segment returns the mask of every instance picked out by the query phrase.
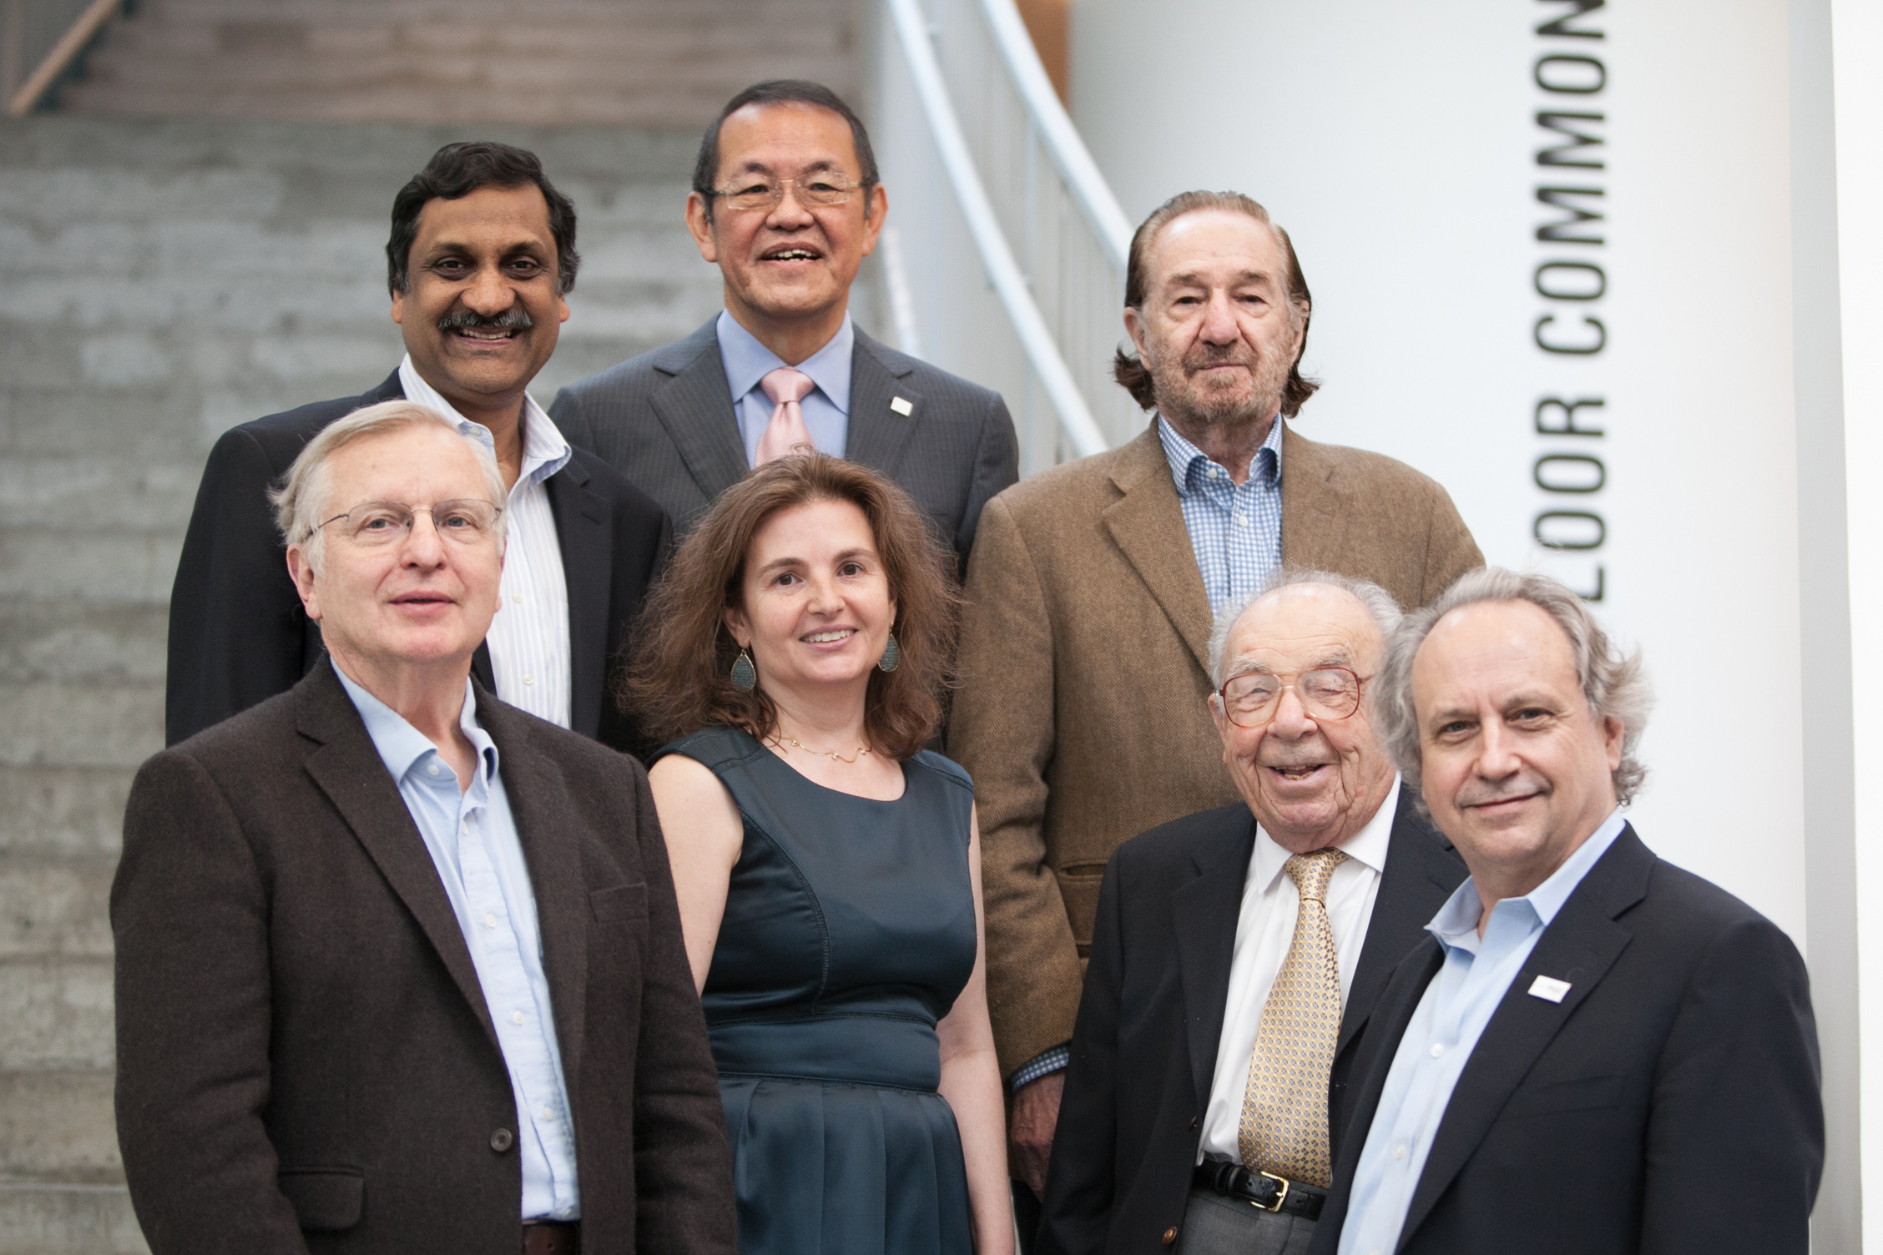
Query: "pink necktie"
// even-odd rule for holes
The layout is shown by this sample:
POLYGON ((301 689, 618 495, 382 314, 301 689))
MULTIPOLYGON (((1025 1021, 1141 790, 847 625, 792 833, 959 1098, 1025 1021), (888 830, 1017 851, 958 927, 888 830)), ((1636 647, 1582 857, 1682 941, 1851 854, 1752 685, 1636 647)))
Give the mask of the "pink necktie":
POLYGON ((815 387, 814 382, 807 374, 782 366, 766 374, 759 383, 765 394, 777 405, 759 442, 753 463, 755 467, 788 455, 814 452, 815 447, 804 421, 800 401, 815 387))

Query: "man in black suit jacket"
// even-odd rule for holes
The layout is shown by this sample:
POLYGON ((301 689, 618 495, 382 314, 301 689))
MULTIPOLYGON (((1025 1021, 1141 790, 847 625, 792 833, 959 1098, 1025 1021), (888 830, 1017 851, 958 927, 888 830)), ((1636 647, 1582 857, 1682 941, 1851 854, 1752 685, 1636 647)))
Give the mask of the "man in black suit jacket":
POLYGON ((1333 1011, 1293 1105, 1269 1114, 1314 1125, 1325 1156, 1325 1070, 1337 1044, 1370 1010, 1394 964, 1415 944, 1425 921, 1464 876, 1463 866, 1446 841, 1416 814, 1359 704, 1360 676, 1370 677, 1398 612, 1388 595, 1369 583, 1316 573, 1293 574, 1219 626, 1211 651, 1222 688, 1211 703, 1228 763, 1247 804, 1204 812, 1152 830, 1122 845, 1107 866, 1054 1143, 1039 1235, 1039 1248, 1056 1253, 1138 1252, 1164 1245, 1185 1252, 1300 1250, 1312 1231, 1324 1183, 1289 1166, 1291 1147, 1242 1140, 1250 1077, 1265 1021, 1286 1022, 1283 987, 1315 913, 1329 924, 1339 972, 1326 974, 1333 1011), (1303 901, 1283 870, 1319 850, 1339 852, 1318 904, 1303 901))
POLYGON ((1542 1251, 1714 1255, 1803 1255, 1825 1147, 1817 1046, 1805 967, 1793 944, 1771 922, 1712 884, 1657 859, 1620 815, 1645 772, 1633 756, 1648 704, 1637 658, 1619 659, 1579 598, 1547 577, 1488 570, 1469 574, 1399 633, 1379 683, 1383 720, 1402 769, 1472 872, 1430 923, 1430 934, 1398 967, 1358 1035, 1346 1042, 1334 1068, 1336 1176, 1313 1251, 1465 1255, 1542 1251))
POLYGON ((684 535, 719 494, 777 449, 799 441, 874 468, 906 489, 965 565, 983 504, 1018 478, 1018 448, 1012 421, 1000 395, 883 346, 852 326, 847 311, 849 288, 882 227, 888 203, 862 122, 838 96, 817 84, 783 81, 757 84, 731 99, 704 137, 687 206, 687 221, 704 259, 721 267, 726 310, 687 338, 563 388, 549 411, 571 440, 594 450, 666 509, 684 535), (808 376, 801 400, 781 404, 765 382, 780 371, 808 376))
POLYGON ((118 1130, 132 1202, 155 1255, 565 1251, 731 1255, 735 1248, 729 1153, 704 1022, 687 965, 672 881, 645 774, 632 759, 507 706, 470 679, 471 657, 498 605, 502 544, 494 507, 505 496, 495 461, 434 412, 395 401, 331 424, 296 465, 282 506, 299 593, 327 636, 328 654, 295 687, 148 760, 133 786, 111 907, 116 948, 118 1130))
POLYGON ((512 491, 513 540, 510 619, 476 655, 478 681, 515 704, 622 750, 638 749, 634 726, 617 708, 610 690, 631 621, 669 545, 669 523, 660 508, 593 453, 567 444, 525 388, 553 352, 578 263, 573 205, 550 185, 534 155, 501 144, 449 144, 397 195, 388 250, 390 288, 409 354, 401 367, 364 395, 320 402, 238 426, 219 438, 205 469, 172 591, 168 649, 165 738, 170 745, 294 685, 321 657, 320 633, 303 612, 285 567, 285 546, 275 527, 267 493, 310 439, 332 421, 367 405, 410 397, 487 429, 512 491))

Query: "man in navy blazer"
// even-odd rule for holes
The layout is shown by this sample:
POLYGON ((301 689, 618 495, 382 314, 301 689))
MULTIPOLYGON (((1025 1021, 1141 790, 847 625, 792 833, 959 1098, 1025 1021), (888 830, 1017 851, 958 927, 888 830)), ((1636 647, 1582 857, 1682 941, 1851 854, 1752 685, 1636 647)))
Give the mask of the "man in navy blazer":
POLYGON ((1390 596, 1370 582, 1298 571, 1220 622, 1210 649, 1220 689, 1211 702, 1229 768, 1246 802, 1170 822, 1122 844, 1106 868, 1047 1181, 1037 1248, 1052 1253, 1142 1252, 1163 1245, 1189 1255, 1300 1250, 1313 1232, 1327 1181, 1288 1168, 1285 1148, 1257 1145, 1245 1156, 1239 1135, 1260 1024, 1288 1018, 1270 991, 1282 983, 1307 911, 1285 868, 1293 855, 1330 850, 1339 861, 1321 894, 1345 994, 1345 1018, 1333 1017, 1292 1110, 1272 1114, 1323 1126, 1316 1135, 1324 1157, 1326 1070, 1337 1041, 1370 1011, 1394 964, 1418 941, 1422 924, 1464 876, 1463 863, 1413 807, 1359 698, 1400 615, 1390 596))
POLYGON ((1549 578, 1491 569, 1467 575, 1396 634, 1378 684, 1382 723, 1403 772, 1472 872, 1432 920, 1334 1066, 1335 1179, 1312 1250, 1323 1255, 1506 1255, 1510 1252, 1803 1255, 1825 1147, 1817 1045, 1805 965, 1779 928, 1717 887, 1656 858, 1620 814, 1645 774, 1634 755, 1648 705, 1638 657, 1618 657, 1580 599, 1549 578))
POLYGON ((848 312, 849 289, 882 228, 889 204, 863 123, 841 98, 818 83, 782 80, 755 84, 730 100, 704 135, 686 207, 687 223, 704 260, 722 271, 725 309, 691 335, 570 385, 557 394, 550 413, 573 442, 594 450, 668 511, 680 536, 689 531, 717 497, 769 454, 765 432, 801 411, 802 426, 789 429, 819 451, 870 466, 907 491, 964 567, 984 503, 1018 479, 1018 444, 1011 418, 1000 394, 883 346, 853 325, 848 312), (788 407, 772 395, 781 377, 805 390, 788 407))
POLYGON ((599 457, 566 441, 526 388, 553 353, 578 265, 575 208, 547 180, 534 154, 495 142, 446 144, 396 196, 387 251, 392 310, 407 347, 406 361, 375 388, 359 396, 319 402, 237 426, 218 439, 204 472, 175 579, 170 607, 165 740, 171 745, 293 686, 324 657, 318 627, 302 612, 267 493, 313 436, 340 417, 377 403, 408 398, 439 409, 493 449, 510 490, 504 609, 473 662, 477 680, 510 704, 622 750, 638 749, 638 735, 611 697, 612 675, 626 649, 628 628, 669 546, 669 524, 662 510, 599 457))

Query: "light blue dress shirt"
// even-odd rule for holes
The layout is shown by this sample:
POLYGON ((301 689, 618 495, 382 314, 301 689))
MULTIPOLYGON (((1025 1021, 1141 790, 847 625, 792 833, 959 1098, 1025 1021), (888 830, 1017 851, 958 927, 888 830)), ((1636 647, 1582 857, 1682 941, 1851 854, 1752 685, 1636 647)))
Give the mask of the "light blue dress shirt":
POLYGON ((475 718, 475 699, 468 678, 460 727, 478 753, 478 767, 469 787, 460 791, 457 777, 429 739, 336 667, 336 671, 407 806, 437 870, 469 950, 511 1080, 520 1123, 517 1141, 522 1171, 522 1220, 580 1218, 580 1203, 569 1106, 542 955, 536 903, 515 823, 500 775, 497 748, 475 718))
POLYGON ((1545 882, 1525 896, 1497 901, 1482 939, 1477 931, 1483 908, 1472 877, 1462 882, 1427 926, 1445 950, 1444 964, 1429 984, 1399 1044, 1359 1160, 1339 1244, 1339 1255, 1390 1255, 1395 1249, 1411 1202, 1454 1089, 1478 1041, 1541 936, 1579 884, 1623 830, 1626 822, 1618 808, 1545 882))
MULTIPOLYGON (((843 458, 846 448, 854 336, 852 321, 847 314, 835 336, 808 359, 792 367, 810 377, 816 386, 800 403, 805 424, 817 451, 843 458)), ((762 436, 777 405, 759 387, 764 375, 787 364, 742 326, 728 312, 722 311, 716 323, 716 334, 749 465, 753 463, 762 436)))
POLYGON ((1283 420, 1277 415, 1266 440, 1251 459, 1247 479, 1237 486, 1226 469, 1208 458, 1160 415, 1156 426, 1175 481, 1184 519, 1214 616, 1262 588, 1281 563, 1282 524, 1281 463, 1283 420))

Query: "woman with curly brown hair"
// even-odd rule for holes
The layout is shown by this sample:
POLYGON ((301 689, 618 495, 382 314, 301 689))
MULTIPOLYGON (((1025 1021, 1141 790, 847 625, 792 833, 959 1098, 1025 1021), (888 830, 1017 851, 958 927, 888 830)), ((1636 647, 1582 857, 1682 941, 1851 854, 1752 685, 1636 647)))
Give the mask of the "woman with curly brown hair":
POLYGON ((953 642, 956 600, 947 556, 903 491, 864 467, 818 454, 771 461, 724 494, 679 550, 646 610, 627 695, 650 732, 671 740, 649 771, 673 869, 687 948, 708 1020, 734 1156, 741 1252, 746 1254, 1008 1255, 1012 1248, 1001 1097, 984 990, 978 839, 970 780, 956 764, 922 747, 936 733, 953 642))

